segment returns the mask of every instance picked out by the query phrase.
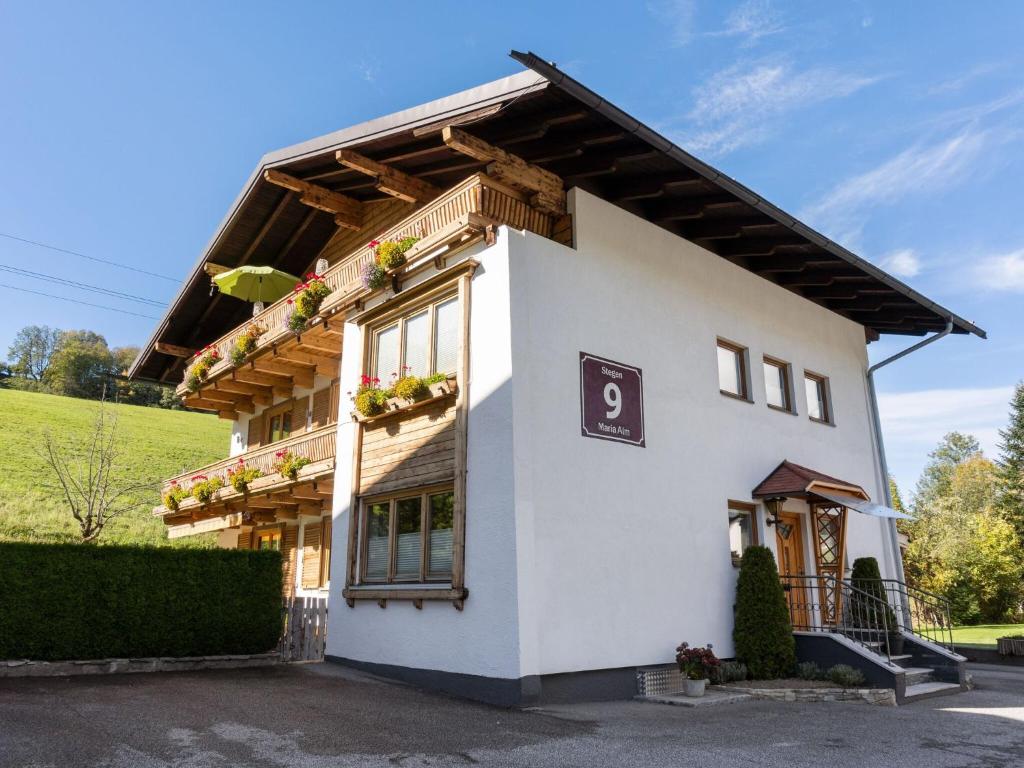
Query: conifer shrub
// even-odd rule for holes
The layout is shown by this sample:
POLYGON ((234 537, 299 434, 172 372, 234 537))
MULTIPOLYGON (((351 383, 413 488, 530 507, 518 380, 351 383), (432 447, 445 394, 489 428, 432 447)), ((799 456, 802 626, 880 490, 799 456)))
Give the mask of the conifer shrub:
POLYGON ((889 632, 894 634, 899 633, 895 614, 888 602, 877 560, 873 557, 856 558, 852 566, 851 583, 857 590, 850 597, 850 611, 858 627, 862 629, 881 629, 886 626, 889 632))
POLYGON ((795 664, 795 646, 789 612, 774 556, 770 550, 762 546, 751 546, 744 551, 738 579, 733 636, 737 659, 745 663, 752 679, 775 679, 789 675, 795 664))

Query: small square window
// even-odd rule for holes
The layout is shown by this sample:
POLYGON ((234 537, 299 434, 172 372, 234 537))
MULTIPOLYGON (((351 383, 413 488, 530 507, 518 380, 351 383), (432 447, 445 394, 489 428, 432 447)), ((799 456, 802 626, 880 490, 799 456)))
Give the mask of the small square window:
POLYGON ((811 420, 828 424, 832 423, 831 404, 829 398, 828 378, 805 371, 804 379, 808 413, 811 420))
POLYGON ((766 397, 767 404, 771 407, 789 412, 793 411, 792 402, 789 364, 765 356, 763 363, 766 397))
POLYGON ((743 503, 730 501, 728 506, 729 538, 731 556, 734 564, 738 565, 746 549, 750 546, 757 544, 757 536, 755 520, 755 506, 743 503))
POLYGON ((717 349, 718 374, 719 380, 720 392, 727 395, 745 400, 749 400, 749 390, 747 382, 746 349, 719 339, 717 349))

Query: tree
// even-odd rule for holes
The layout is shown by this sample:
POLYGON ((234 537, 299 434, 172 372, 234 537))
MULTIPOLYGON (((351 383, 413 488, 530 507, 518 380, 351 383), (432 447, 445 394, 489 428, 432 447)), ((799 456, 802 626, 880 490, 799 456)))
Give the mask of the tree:
POLYGON ((789 675, 795 665, 795 645, 789 612, 774 556, 768 548, 761 546, 751 546, 744 551, 738 578, 733 636, 737 658, 746 664, 753 679, 773 679, 789 675))
POLYGON ((933 500, 944 496, 948 493, 951 473, 956 466, 970 458, 981 453, 980 444, 975 437, 957 432, 953 432, 945 435, 936 448, 929 455, 930 460, 923 471, 917 486, 914 503, 915 511, 920 504, 926 505, 933 500))
POLYGON ((152 483, 126 482, 116 480, 121 449, 118 443, 116 417, 107 414, 107 405, 100 403, 91 436, 80 452, 73 452, 60 444, 49 431, 44 434, 43 449, 39 454, 53 472, 61 489, 69 511, 79 525, 81 539, 84 543, 94 541, 110 521, 138 505, 137 493, 152 483))
POLYGON ((12 372, 17 375, 37 381, 42 381, 46 375, 62 331, 45 326, 26 326, 19 330, 8 350, 12 372))
POLYGON ((971 454, 959 449, 971 444, 957 439, 951 451, 948 439, 932 454, 933 460, 925 470, 918 487, 930 493, 919 492, 914 501, 915 519, 905 525, 909 540, 905 561, 908 581, 919 588, 944 596, 950 601, 953 620, 957 623, 1006 620, 1020 611, 1024 590, 1020 539, 1013 528, 996 508, 998 471, 996 465, 979 452, 971 454))
POLYGON ((1024 382, 1020 382, 1016 387, 1010 405, 1010 415, 1007 427, 999 432, 1001 440, 999 444, 1001 455, 998 464, 998 507, 1002 515, 1014 528, 1019 540, 1024 541, 1024 382))
POLYGON ((100 399, 107 388, 115 369, 115 362, 104 337, 91 331, 80 330, 62 332, 47 370, 45 380, 55 393, 78 397, 100 399))

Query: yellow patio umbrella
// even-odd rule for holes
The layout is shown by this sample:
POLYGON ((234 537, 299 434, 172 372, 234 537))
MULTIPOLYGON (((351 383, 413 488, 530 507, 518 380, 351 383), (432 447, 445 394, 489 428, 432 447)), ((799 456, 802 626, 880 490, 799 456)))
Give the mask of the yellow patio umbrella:
POLYGON ((298 277, 268 266, 243 265, 214 276, 213 281, 217 286, 221 293, 254 303, 254 316, 262 311, 264 302, 273 302, 290 293, 299 281, 298 277))

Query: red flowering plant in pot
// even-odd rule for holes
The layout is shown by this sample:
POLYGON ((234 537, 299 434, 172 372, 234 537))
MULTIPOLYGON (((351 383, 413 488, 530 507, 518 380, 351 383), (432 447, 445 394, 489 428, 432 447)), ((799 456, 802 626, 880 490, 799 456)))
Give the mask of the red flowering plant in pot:
POLYGON ((236 465, 227 469, 227 476, 228 482, 236 492, 247 493, 250 482, 262 476, 262 472, 259 468, 245 465, 245 459, 240 457, 236 465))
POLYGON ((680 670, 685 675, 685 693, 689 696, 702 696, 709 678, 717 672, 721 662, 714 653, 711 645, 704 647, 690 647, 688 643, 684 642, 676 648, 676 661, 680 670))
POLYGON ((308 273, 305 281, 297 284, 294 289, 293 294, 287 301, 290 308, 285 321, 288 328, 293 331, 298 332, 304 330, 309 320, 316 315, 324 300, 332 291, 325 281, 324 277, 315 273, 308 273))
POLYGON ((379 377, 372 377, 365 374, 361 376, 360 385, 354 394, 349 393, 357 411, 365 417, 374 416, 384 412, 387 407, 387 401, 396 395, 393 388, 381 388, 379 377))
POLYGON ((208 345, 196 353, 191 364, 186 371, 185 380, 186 386, 190 392, 197 392, 201 386, 206 380, 210 370, 222 359, 218 348, 213 345, 208 345))
POLYGON ((299 470, 312 462, 308 457, 299 455, 287 449, 283 449, 275 452, 275 457, 276 461, 273 465, 274 470, 286 478, 291 480, 296 481, 299 470))
POLYGON ((406 263, 406 252, 420 239, 416 237, 408 237, 397 240, 373 240, 367 245, 374 255, 373 260, 364 265, 360 271, 360 279, 366 289, 375 290, 384 286, 390 273, 406 263))

